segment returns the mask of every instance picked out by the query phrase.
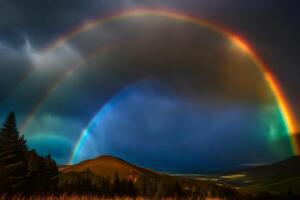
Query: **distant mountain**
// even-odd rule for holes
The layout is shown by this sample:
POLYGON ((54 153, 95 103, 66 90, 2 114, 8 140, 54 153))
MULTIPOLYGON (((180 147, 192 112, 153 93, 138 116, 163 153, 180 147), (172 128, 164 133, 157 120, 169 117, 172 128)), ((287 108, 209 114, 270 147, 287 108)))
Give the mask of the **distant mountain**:
POLYGON ((64 166, 60 168, 60 171, 64 173, 73 172, 80 172, 84 171, 89 170, 96 174, 100 176, 108 177, 112 178, 115 174, 116 173, 118 173, 119 177, 123 179, 133 178, 134 179, 141 176, 141 175, 151 177, 158 178, 162 178, 168 175, 166 175, 156 172, 152 171, 152 170, 136 166, 127 162, 127 161, 122 160, 122 159, 111 156, 101 156, 94 159, 84 161, 78 164, 68 166, 64 166))
POLYGON ((286 192, 292 190, 295 192, 300 193, 300 156, 294 156, 283 161, 273 164, 257 167, 250 168, 238 171, 234 173, 220 177, 219 181, 233 185, 241 188, 246 190, 257 191, 266 191, 275 193, 286 192))
POLYGON ((290 178, 296 176, 300 176, 300 156, 295 156, 287 159, 283 161, 273 164, 250 168, 240 171, 244 173, 245 173, 252 177, 255 177, 255 179, 263 179, 278 176, 281 178, 290 178))

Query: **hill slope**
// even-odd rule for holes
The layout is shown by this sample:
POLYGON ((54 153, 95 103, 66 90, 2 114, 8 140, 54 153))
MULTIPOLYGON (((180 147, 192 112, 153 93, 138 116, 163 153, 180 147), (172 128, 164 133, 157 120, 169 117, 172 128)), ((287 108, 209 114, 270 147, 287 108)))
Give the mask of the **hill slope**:
POLYGON ((242 188, 246 190, 257 191, 267 191, 275 193, 285 192, 289 190, 293 190, 295 192, 300 193, 300 156, 295 156, 274 164, 257 167, 247 169, 238 171, 227 176, 220 177, 220 181, 234 185, 242 188))
POLYGON ((64 173, 73 172, 80 172, 88 170, 88 169, 94 173, 100 176, 108 177, 112 178, 116 172, 117 172, 120 178, 124 179, 128 179, 129 177, 134 178, 136 178, 142 175, 144 176, 148 176, 158 178, 162 178, 166 175, 158 173, 151 170, 139 167, 131 164, 121 159, 111 156, 101 156, 94 159, 84 161, 78 164, 70 166, 66 166, 60 169, 60 171, 64 173))
POLYGON ((153 197, 173 197, 178 196, 185 197, 200 196, 198 197, 208 196, 213 193, 216 196, 223 196, 225 195, 229 197, 238 195, 237 191, 233 188, 226 185, 220 184, 214 182, 178 176, 173 176, 156 172, 151 170, 136 166, 116 157, 108 156, 100 156, 100 157, 82 162, 78 164, 70 166, 61 166, 58 185, 62 188, 66 188, 70 192, 96 192, 108 195, 115 194, 120 194, 120 191, 126 191, 133 195, 134 191, 143 196, 147 195, 147 199, 153 197), (123 181, 117 181, 114 177, 116 172, 123 181))

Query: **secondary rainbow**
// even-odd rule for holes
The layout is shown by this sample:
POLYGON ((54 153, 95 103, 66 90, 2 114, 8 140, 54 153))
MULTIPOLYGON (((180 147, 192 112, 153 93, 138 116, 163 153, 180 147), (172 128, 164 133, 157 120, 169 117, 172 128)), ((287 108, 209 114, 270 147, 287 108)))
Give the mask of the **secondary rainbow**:
POLYGON ((48 88, 44 94, 38 101, 38 102, 33 108, 27 116, 23 122, 20 128, 21 132, 24 133, 35 116, 51 94, 72 74, 75 70, 79 68, 85 64, 90 60, 102 53, 108 52, 110 50, 114 48, 114 46, 113 45, 109 45, 107 46, 102 46, 93 52, 89 54, 81 61, 70 67, 66 68, 63 72, 48 88))

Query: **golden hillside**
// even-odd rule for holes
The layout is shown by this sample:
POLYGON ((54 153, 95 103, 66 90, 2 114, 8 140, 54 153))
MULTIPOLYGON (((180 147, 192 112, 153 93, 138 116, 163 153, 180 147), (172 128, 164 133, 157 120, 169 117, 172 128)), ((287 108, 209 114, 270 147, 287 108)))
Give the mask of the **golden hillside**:
POLYGON ((88 170, 89 170, 96 174, 100 176, 108 177, 112 178, 117 172, 121 179, 128 179, 130 178, 134 180, 141 176, 141 175, 145 176, 158 177, 163 178, 161 177, 167 176, 166 175, 155 172, 151 170, 139 167, 129 163, 121 159, 111 156, 101 156, 94 159, 84 161, 78 164, 67 166, 60 168, 60 171, 64 173, 73 172, 82 172, 88 170))

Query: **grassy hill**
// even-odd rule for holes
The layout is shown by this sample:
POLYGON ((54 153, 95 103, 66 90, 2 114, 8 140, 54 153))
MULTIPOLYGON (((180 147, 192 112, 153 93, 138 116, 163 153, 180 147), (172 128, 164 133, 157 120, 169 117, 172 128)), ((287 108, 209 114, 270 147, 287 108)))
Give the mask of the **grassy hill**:
POLYGON ((78 164, 70 166, 65 166, 60 169, 61 173, 76 172, 83 172, 89 170, 95 174, 112 179, 116 172, 117 172, 120 178, 125 179, 133 178, 133 179, 137 180, 141 177, 146 177, 167 182, 178 181, 184 184, 189 184, 202 186, 206 187, 214 182, 218 184, 229 185, 240 188, 241 191, 259 192, 263 192, 265 191, 273 193, 288 192, 286 191, 292 190, 297 193, 300 193, 300 156, 295 156, 274 164, 240 170, 230 174, 218 177, 205 179, 197 178, 198 179, 189 178, 182 176, 173 176, 153 171, 152 170, 136 166, 116 157, 108 156, 101 156, 94 159, 84 161, 78 164))
POLYGON ((227 183, 239 187, 243 190, 250 191, 266 191, 274 193, 286 192, 292 190, 297 193, 300 193, 300 156, 295 156, 274 164, 257 167, 241 170, 237 172, 224 176, 220 177, 219 181, 227 183))
POLYGON ((135 182, 141 179, 141 178, 145 178, 154 180, 166 183, 179 182, 184 185, 196 186, 203 187, 209 187, 213 186, 222 187, 226 187, 227 184, 222 184, 209 180, 201 180, 201 179, 184 176, 179 176, 166 174, 158 172, 148 169, 134 165, 126 161, 116 157, 106 155, 104 156, 100 156, 94 159, 87 160, 77 164, 68 166, 62 166, 59 171, 66 175, 73 172, 84 172, 88 170, 95 174, 99 176, 110 178, 112 180, 117 172, 119 176, 122 179, 128 180, 130 177, 135 182))
POLYGON ((127 188, 130 186, 129 182, 132 181, 134 189, 141 195, 144 196, 144 195, 154 197, 162 196, 169 197, 176 195, 188 197, 197 196, 201 197, 210 196, 230 197, 237 195, 237 191, 233 188, 226 185, 217 183, 209 180, 202 180, 181 176, 174 176, 153 171, 152 170, 136 166, 116 157, 108 156, 101 156, 94 159, 84 161, 78 164, 67 166, 62 166, 60 169, 59 183, 58 184, 63 191, 77 191, 100 192, 109 194, 114 193, 115 189, 114 185, 117 181, 115 174, 117 173, 122 182, 120 183, 122 187, 127 188), (126 181, 127 186, 122 185, 126 181))
POLYGON ((120 178, 124 179, 128 179, 128 177, 140 177, 141 175, 146 176, 148 176, 156 178, 161 178, 166 177, 166 175, 144 168, 133 165, 119 158, 118 158, 111 156, 101 156, 94 159, 84 161, 78 164, 70 166, 65 166, 60 169, 60 171, 64 173, 73 172, 82 172, 88 170, 88 169, 99 176, 108 177, 112 178, 115 174, 117 172, 120 178))

